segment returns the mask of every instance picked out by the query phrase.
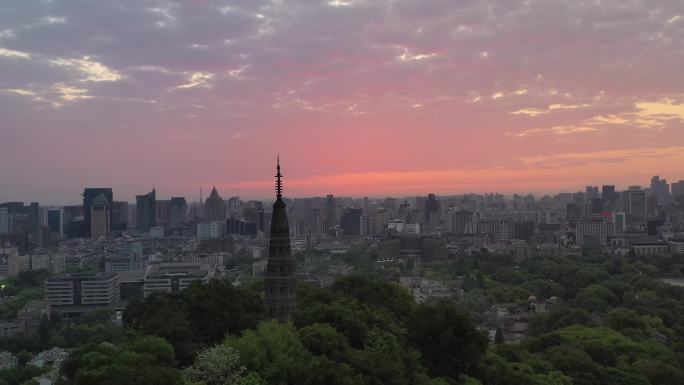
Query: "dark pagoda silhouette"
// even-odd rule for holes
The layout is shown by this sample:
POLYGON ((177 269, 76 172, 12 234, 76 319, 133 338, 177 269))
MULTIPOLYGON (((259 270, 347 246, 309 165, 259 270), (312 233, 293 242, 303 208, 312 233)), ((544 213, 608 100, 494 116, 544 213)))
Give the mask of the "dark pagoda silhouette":
POLYGON ((289 233, 289 227, 286 210, 286 206, 282 199, 282 177, 278 158, 276 181, 276 200, 273 206, 273 212, 271 222, 269 249, 269 254, 266 279, 266 300, 270 316, 282 322, 289 320, 296 308, 295 260, 291 252, 289 233))

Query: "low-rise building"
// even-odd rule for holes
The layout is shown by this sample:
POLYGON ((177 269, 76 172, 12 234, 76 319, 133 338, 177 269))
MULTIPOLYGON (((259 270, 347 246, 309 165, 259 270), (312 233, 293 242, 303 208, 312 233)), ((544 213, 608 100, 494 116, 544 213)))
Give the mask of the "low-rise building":
POLYGON ((7 320, 0 320, 0 339, 5 339, 14 337, 20 333, 24 333, 26 329, 24 320, 12 319, 7 320))
POLYGON ((31 300, 18 311, 17 316, 18 320, 24 321, 25 325, 25 331, 28 333, 33 333, 37 332, 43 317, 50 318, 51 312, 50 302, 44 300, 31 300))
POLYGON ((673 238, 669 240, 669 249, 670 253, 679 254, 684 254, 684 238, 673 238))
POLYGON ((661 241, 645 241, 641 242, 632 242, 632 250, 635 255, 661 255, 668 254, 669 250, 668 243, 661 241))
POLYGON ((119 305, 120 301, 120 283, 118 275, 114 273, 99 273, 95 274, 65 274, 48 278, 46 285, 46 300, 50 303, 52 311, 68 317, 77 317, 85 312, 96 308, 105 307, 113 308, 119 305))
POLYGON ((187 264, 205 265, 214 266, 223 266, 225 258, 230 254, 226 253, 191 253, 180 257, 180 262, 187 264))
POLYGON ((17 276, 19 272, 25 271, 29 270, 30 264, 30 257, 27 255, 19 255, 18 248, 14 247, 8 248, 0 248, 0 277, 10 277, 17 276))
POLYGON ((215 273, 215 269, 206 264, 168 263, 163 263, 149 266, 146 271, 143 286, 144 296, 146 297, 156 292, 177 292, 184 289, 195 281, 207 282, 213 278, 215 273))

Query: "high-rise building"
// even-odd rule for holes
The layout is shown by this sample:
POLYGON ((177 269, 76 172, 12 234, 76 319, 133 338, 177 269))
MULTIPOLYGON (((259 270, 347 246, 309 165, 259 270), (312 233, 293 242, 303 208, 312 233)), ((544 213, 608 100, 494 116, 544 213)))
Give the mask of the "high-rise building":
MULTIPOLYGON (((82 235, 85 237, 90 237, 91 225, 91 215, 92 211, 91 209, 92 201, 101 194, 106 198, 110 205, 113 200, 113 193, 111 188, 85 188, 83 194, 83 208, 84 224, 85 234, 82 235)), ((109 209, 111 211, 111 205, 109 209)), ((111 216, 111 212, 109 215, 111 216)))
POLYGON ((205 204, 205 217, 207 221, 220 221, 226 219, 226 213, 225 204, 223 200, 219 194, 215 186, 211 190, 210 196, 206 199, 205 204))
POLYGON ((111 227, 111 208, 110 203, 107 199, 104 194, 100 194, 91 201, 91 213, 90 217, 91 223, 90 233, 92 239, 109 238, 111 227))
POLYGON ((590 202, 591 201, 599 196, 599 190, 598 186, 586 186, 585 193, 585 199, 590 202))
MULTIPOLYGON (((671 185, 671 193, 674 199, 676 199, 680 197, 684 197, 684 180, 681 180, 677 182, 673 182, 671 185)), ((684 199, 684 198, 680 198, 680 199, 684 199)))
POLYGON ((573 202, 574 203, 567 203, 566 206, 566 220, 569 222, 575 222, 580 220, 582 216, 581 214, 582 212, 581 208, 578 204, 573 202))
POLYGON ((328 230, 338 224, 337 213, 337 208, 334 196, 332 195, 327 195, 325 202, 325 217, 324 215, 326 230, 328 230))
POLYGON ((146 194, 136 196, 136 223, 137 229, 144 232, 148 232, 151 228, 156 226, 156 191, 154 188, 152 191, 146 194))
POLYGON ((616 199, 616 193, 615 186, 613 185, 603 185, 602 188, 602 198, 603 202, 609 202, 614 203, 616 199))
POLYGON ((29 206, 27 207, 26 212, 28 216, 29 222, 29 229, 33 230, 37 227, 41 225, 40 220, 40 208, 38 202, 31 202, 29 206))
POLYGON ((50 228, 50 232, 54 234, 58 234, 63 237, 64 233, 63 212, 61 208, 51 208, 46 210, 45 215, 45 224, 50 228))
POLYGON ((660 205, 663 205, 669 202, 670 190, 669 185, 665 179, 662 179, 658 176, 653 176, 651 180, 651 193, 655 195, 657 199, 657 203, 660 205))
POLYGON ((155 207, 156 222, 156 226, 164 227, 168 227, 170 223, 170 219, 171 201, 169 200, 156 200, 155 207))
POLYGON ((249 201, 247 206, 244 211, 244 215, 246 219, 250 222, 255 224, 258 232, 264 232, 264 212, 263 203, 260 201, 249 201))
POLYGON ((282 177, 278 160, 276 179, 276 200, 273 206, 271 222, 266 282, 266 301, 270 316, 282 322, 286 322, 292 315, 296 308, 296 297, 295 260, 291 251, 289 231, 289 226, 285 204, 282 198, 282 177))
POLYGON ((9 211, 7 207, 0 207, 0 234, 8 234, 11 232, 10 221, 9 211))
POLYGON ((514 223, 510 220, 501 219, 494 222, 494 236, 497 241, 505 241, 510 240, 514 238, 514 223))
POLYGON ((215 221, 198 223, 196 232, 199 239, 216 239, 225 238, 227 234, 227 223, 224 219, 220 221, 215 221))
POLYGON ((172 197, 170 201, 170 226, 173 228, 179 227, 184 224, 186 220, 187 206, 186 199, 183 197, 172 197))
POLYGON ((638 221, 646 219, 647 210, 646 207, 646 191, 640 186, 630 186, 623 194, 623 202, 626 214, 634 220, 638 221))
POLYGON ((362 209, 349 209, 340 217, 340 225, 345 232, 346 235, 357 236, 361 234, 361 223, 362 209))
POLYGON ((440 206, 435 194, 429 194, 427 199, 425 202, 425 223, 429 225, 436 221, 436 218, 439 213, 440 206))
POLYGON ((112 226, 112 230, 118 231, 120 232, 126 230, 128 226, 128 202, 114 201, 111 206, 112 208, 111 222, 112 226))

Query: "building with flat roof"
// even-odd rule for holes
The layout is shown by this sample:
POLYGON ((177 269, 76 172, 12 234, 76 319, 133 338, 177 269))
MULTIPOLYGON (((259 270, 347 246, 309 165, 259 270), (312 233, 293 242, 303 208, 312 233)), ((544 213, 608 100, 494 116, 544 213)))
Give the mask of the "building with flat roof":
POLYGON ((107 273, 87 274, 76 273, 72 274, 65 274, 48 278, 46 285, 46 300, 50 303, 53 312, 68 316, 78 317, 83 313, 90 310, 103 307, 115 307, 119 305, 120 299, 120 283, 118 275, 114 273, 107 273))
POLYGON ((668 244, 663 241, 638 241, 632 243, 632 250, 635 255, 661 255, 668 254, 669 250, 668 244))
POLYGON ((130 242, 121 245, 116 255, 108 257, 105 261, 105 271, 109 273, 127 272, 144 271, 143 254, 143 245, 139 242, 130 242))
POLYGON ((213 278, 215 273, 215 269, 206 264, 168 263, 161 263, 163 264, 150 265, 147 269, 145 273, 143 288, 145 297, 157 292, 164 292, 168 293, 181 291, 195 281, 207 282, 213 278))
POLYGON ((18 248, 14 247, 9 248, 0 248, 0 277, 12 277, 17 276, 19 272, 29 270, 30 262, 30 257, 27 255, 19 255, 18 248))
POLYGON ((49 302, 45 300, 33 300, 26 303, 17 313, 17 320, 23 321, 25 324, 25 329, 27 333, 33 333, 37 332, 43 317, 50 318, 51 312, 51 307, 49 302))

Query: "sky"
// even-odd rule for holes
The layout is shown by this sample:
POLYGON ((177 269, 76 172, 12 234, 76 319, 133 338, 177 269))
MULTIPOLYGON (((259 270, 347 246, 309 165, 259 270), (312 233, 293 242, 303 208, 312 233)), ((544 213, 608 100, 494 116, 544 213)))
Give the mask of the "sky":
POLYGON ((468 192, 536 193, 583 190, 585 185, 646 185, 655 173, 669 180, 684 179, 684 0, 293 0, 181 1, 3 0, 0 9, 0 201, 17 200, 76 204, 84 187, 113 187, 115 200, 129 200, 156 187, 158 197, 185 196, 191 201, 215 184, 223 197, 265 198, 272 196, 275 155, 281 155, 287 196, 453 194, 468 192))

